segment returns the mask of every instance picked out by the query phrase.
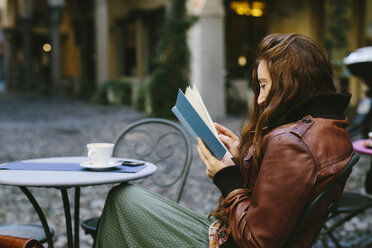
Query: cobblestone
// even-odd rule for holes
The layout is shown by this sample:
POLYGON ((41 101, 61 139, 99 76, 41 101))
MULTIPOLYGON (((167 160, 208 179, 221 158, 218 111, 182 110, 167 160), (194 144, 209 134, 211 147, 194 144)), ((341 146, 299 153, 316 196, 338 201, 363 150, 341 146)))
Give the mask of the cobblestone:
MULTIPOLYGON (((113 142, 122 129, 132 122, 145 117, 144 113, 138 112, 129 106, 104 106, 80 101, 66 96, 58 95, 51 97, 29 94, 0 92, 0 163, 9 161, 45 157, 68 156, 79 156, 86 155, 86 144, 92 142, 113 142)), ((205 168, 198 156, 194 145, 193 162, 181 204, 203 214, 207 214, 215 208, 220 194, 209 178, 205 174, 205 168)), ((0 214, 0 223, 40 223, 31 205, 26 198, 17 187, 7 186, 0 186, 0 197, 1 201, 0 214)), ((35 195, 46 215, 50 224, 56 232, 55 247, 67 247, 64 216, 61 197, 58 190, 51 188, 31 188, 31 192, 35 195)), ((81 220, 100 215, 104 204, 107 193, 113 185, 102 185, 104 186, 85 187, 81 189, 81 220)), ((365 214, 356 216, 339 232, 346 241, 352 241, 354 237, 372 232, 372 223, 371 210, 365 214)), ((361 155, 361 160, 354 170, 347 184, 346 189, 364 193, 363 184, 364 177, 369 164, 369 158, 361 155)), ((241 117, 229 117, 215 120, 237 132, 240 126, 241 117)), ((91 247, 93 241, 91 237, 83 233, 81 228, 80 233, 80 246, 84 248, 91 247)), ((68 192, 73 195, 71 188, 68 192)), ((315 247, 322 247, 318 243, 315 247)))

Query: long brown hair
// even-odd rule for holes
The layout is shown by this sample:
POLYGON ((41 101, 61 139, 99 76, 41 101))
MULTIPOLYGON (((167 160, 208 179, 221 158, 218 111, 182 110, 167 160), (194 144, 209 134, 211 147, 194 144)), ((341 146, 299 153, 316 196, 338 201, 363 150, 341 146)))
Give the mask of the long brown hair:
MULTIPOLYGON (((250 147, 253 146, 254 150, 252 163, 260 164, 261 156, 261 144, 263 136, 269 129, 270 125, 274 124, 291 106, 308 97, 320 93, 331 92, 335 92, 336 88, 334 83, 332 69, 327 52, 324 48, 315 41, 305 36, 298 34, 272 34, 265 37, 258 46, 256 58, 252 71, 252 85, 254 94, 253 103, 253 110, 250 119, 246 118, 242 125, 238 161, 242 164, 244 156, 250 147), (266 106, 258 106, 257 101, 259 94, 259 85, 257 71, 258 65, 262 61, 266 61, 268 70, 272 80, 272 84, 264 104, 266 106)), ((217 209, 212 215, 220 218, 224 216, 222 204, 224 204, 222 198, 217 209)))
POLYGON ((252 72, 252 86, 254 94, 252 115, 249 121, 245 120, 246 125, 243 124, 241 132, 241 139, 239 151, 239 161, 243 161, 244 155, 253 144, 255 149, 253 158, 255 162, 259 162, 261 154, 261 143, 265 128, 274 123, 292 106, 302 100, 310 96, 320 93, 331 92, 335 92, 336 88, 334 83, 332 69, 327 52, 322 46, 315 41, 305 36, 298 34, 272 34, 265 37, 259 45, 257 51, 256 60, 252 72), (265 106, 261 107, 257 104, 257 100, 259 93, 259 86, 257 72, 258 63, 263 60, 266 61, 268 70, 272 80, 272 85, 265 102, 265 106))

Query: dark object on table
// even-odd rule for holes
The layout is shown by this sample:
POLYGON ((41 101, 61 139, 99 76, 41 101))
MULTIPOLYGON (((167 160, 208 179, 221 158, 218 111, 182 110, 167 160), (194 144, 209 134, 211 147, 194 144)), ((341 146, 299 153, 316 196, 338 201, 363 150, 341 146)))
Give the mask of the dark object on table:
POLYGON ((140 161, 118 161, 122 163, 122 165, 127 166, 134 167, 142 165, 146 164, 145 163, 140 161))
MULTIPOLYGON (((156 165, 158 169, 157 172, 146 180, 137 181, 144 187, 150 187, 157 193, 162 194, 172 192, 171 199, 177 202, 180 201, 188 174, 192 158, 192 145, 188 135, 181 126, 174 122, 169 120, 158 118, 148 118, 134 122, 124 129, 116 140, 113 153, 113 157, 134 158, 140 160, 148 161, 156 165)), ((81 224, 86 233, 91 235, 95 238, 99 221, 99 217, 95 217, 83 221, 81 224)))

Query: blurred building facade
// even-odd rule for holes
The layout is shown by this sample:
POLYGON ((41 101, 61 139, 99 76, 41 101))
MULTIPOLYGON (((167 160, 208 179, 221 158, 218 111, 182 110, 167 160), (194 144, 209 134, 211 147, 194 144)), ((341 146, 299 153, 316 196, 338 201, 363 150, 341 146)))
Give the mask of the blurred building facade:
MULTIPOLYGON (((172 1, 166 0, 0 0, 0 6, 3 41, 0 45, 1 73, 0 78, 5 78, 9 89, 17 89, 47 91, 56 88, 64 89, 73 92, 83 91, 87 87, 95 87, 111 79, 122 79, 132 82, 135 87, 145 81, 151 74, 155 67, 156 46, 159 40, 159 33, 172 1)), ((364 0, 278 0, 257 1, 249 0, 187 0, 188 14, 198 17, 189 32, 188 41, 191 54, 190 81, 197 85, 213 117, 226 115, 225 99, 229 97, 247 99, 250 95, 249 69, 253 62, 255 44, 268 33, 301 33, 318 41, 326 47, 330 54, 337 78, 341 79, 343 90, 353 92, 352 104, 356 104, 363 91, 363 83, 347 75, 341 60, 357 48, 372 44, 372 2, 364 0)))

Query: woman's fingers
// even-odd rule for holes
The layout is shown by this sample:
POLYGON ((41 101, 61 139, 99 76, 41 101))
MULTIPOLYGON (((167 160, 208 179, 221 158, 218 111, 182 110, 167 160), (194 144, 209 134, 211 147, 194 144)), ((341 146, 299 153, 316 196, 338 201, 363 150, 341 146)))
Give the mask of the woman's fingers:
POLYGON ((220 134, 219 137, 222 142, 230 152, 231 154, 231 150, 234 149, 235 149, 234 146, 234 141, 229 137, 222 134, 220 134))
POLYGON ((213 166, 214 165, 210 162, 210 158, 214 156, 212 155, 211 155, 209 151, 205 146, 201 139, 199 138, 198 137, 198 141, 197 150, 199 155, 204 164, 205 164, 206 168, 206 173, 208 177, 212 178, 214 174, 213 174, 211 170, 213 166))
POLYGON ((214 122, 214 124, 216 128, 219 133, 225 133, 227 134, 232 132, 227 128, 218 123, 214 122))
POLYGON ((206 166, 205 169, 206 167, 205 171, 208 177, 209 176, 210 178, 210 173, 208 167, 208 162, 204 156, 204 155, 201 150, 199 145, 197 145, 197 150, 199 155, 201 159, 205 165, 206 166))
POLYGON ((207 161, 207 159, 206 159, 204 154, 201 150, 201 149, 199 145, 197 145, 197 150, 200 157, 203 162, 206 163, 207 161))
POLYGON ((203 141, 199 138, 198 139, 198 146, 201 153, 204 159, 209 162, 209 161, 213 159, 214 157, 210 152, 209 150, 205 145, 203 141))
POLYGON ((201 159, 202 157, 203 162, 208 164, 209 165, 213 165, 219 162, 221 162, 213 156, 209 150, 205 145, 203 141, 199 138, 198 139, 198 153, 200 150, 201 159))
POLYGON ((219 134, 223 134, 229 137, 235 141, 240 139, 232 132, 232 131, 225 127, 220 124, 219 124, 215 122, 214 124, 219 134))
POLYGON ((231 137, 226 136, 222 134, 220 134, 219 137, 222 142, 233 156, 236 157, 238 153, 239 145, 239 139, 238 141, 234 141, 231 137))
POLYGON ((227 166, 235 165, 234 164, 234 162, 225 154, 223 161, 220 161, 213 156, 202 140, 198 137, 198 141, 197 150, 200 157, 206 167, 206 173, 209 177, 213 178, 216 173, 220 170, 227 166))
POLYGON ((228 147, 231 147, 232 146, 234 141, 229 137, 225 135, 221 134, 219 134, 219 137, 222 142, 228 147))

